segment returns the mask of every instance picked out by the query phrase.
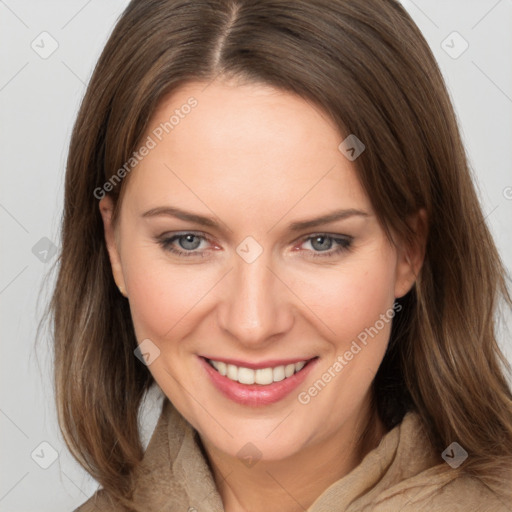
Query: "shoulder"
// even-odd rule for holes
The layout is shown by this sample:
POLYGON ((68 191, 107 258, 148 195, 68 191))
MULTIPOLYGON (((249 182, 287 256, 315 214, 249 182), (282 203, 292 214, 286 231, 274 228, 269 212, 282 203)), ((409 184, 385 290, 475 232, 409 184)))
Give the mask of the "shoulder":
POLYGON ((78 507, 72 512, 97 512, 107 510, 110 512, 126 512, 125 509, 120 508, 118 504, 114 503, 110 497, 104 489, 99 489, 85 502, 78 507))
POLYGON ((360 500, 354 509, 358 512, 434 512, 512 512, 512 476, 510 494, 506 496, 498 495, 480 480, 464 473, 462 469, 452 469, 431 446, 425 429, 417 413, 408 413, 398 428, 394 430, 395 441, 389 444, 389 448, 379 447, 392 459, 372 492, 368 494, 366 500, 360 500))
POLYGON ((474 478, 461 474, 454 477, 439 467, 434 467, 390 489, 386 495, 372 505, 371 512, 395 512, 398 504, 400 512, 512 512, 512 496, 507 497, 499 496, 478 480, 474 478))

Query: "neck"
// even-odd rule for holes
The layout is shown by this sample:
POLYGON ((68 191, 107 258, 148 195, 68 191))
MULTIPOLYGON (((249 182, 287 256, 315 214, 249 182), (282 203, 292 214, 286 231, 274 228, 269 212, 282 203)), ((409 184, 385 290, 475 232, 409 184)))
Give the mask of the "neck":
POLYGON ((329 437, 310 445, 282 460, 261 460, 249 468, 237 458, 220 451, 201 437, 210 466, 226 512, 303 512, 332 484, 351 472, 362 460, 367 453, 377 446, 385 431, 383 424, 375 411, 367 409, 364 414, 348 421, 337 431, 329 437))

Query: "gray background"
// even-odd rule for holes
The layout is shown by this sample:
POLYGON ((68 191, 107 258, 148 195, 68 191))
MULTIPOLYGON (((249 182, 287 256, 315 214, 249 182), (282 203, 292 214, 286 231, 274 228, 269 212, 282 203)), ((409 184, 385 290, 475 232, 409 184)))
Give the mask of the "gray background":
MULTIPOLYGON (((0 226, 2 237, 0 272, 0 306, 2 337, 0 416, 1 441, 0 512, 70 511, 94 492, 98 485, 77 466, 64 445, 56 420, 47 334, 43 335, 40 351, 35 349, 36 327, 52 288, 53 278, 43 281, 54 261, 62 206, 64 168, 70 134, 80 100, 95 63, 119 14, 127 4, 127 0, 52 0, 48 1, 0 0, 0 128, 1 152, 0 226), (51 56, 47 54, 58 44, 51 56)), ((512 168, 512 0, 403 0, 404 4, 425 35, 441 66, 455 106, 487 219, 508 269, 512 268, 512 168)), ((155 424, 160 397, 158 393, 149 399, 142 415, 146 442, 155 424)), ((512 361, 511 332, 503 330, 499 341, 512 361)), ((503 329, 512 324, 509 316, 503 329)))

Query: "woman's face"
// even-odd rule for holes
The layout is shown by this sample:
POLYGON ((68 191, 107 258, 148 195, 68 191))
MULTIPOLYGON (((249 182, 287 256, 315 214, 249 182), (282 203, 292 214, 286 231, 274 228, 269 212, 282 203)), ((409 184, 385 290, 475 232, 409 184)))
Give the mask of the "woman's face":
POLYGON ((161 103, 142 142, 149 148, 129 177, 115 230, 110 220, 113 205, 108 197, 100 201, 115 280, 128 297, 136 335, 143 352, 149 354, 148 367, 164 393, 207 442, 226 455, 241 456, 248 450, 267 460, 279 460, 338 436, 358 433, 356 425, 368 411, 370 386, 384 355, 388 341, 395 298, 406 294, 415 279, 406 253, 389 243, 357 178, 353 163, 337 148, 343 139, 333 123, 314 106, 295 95, 263 85, 238 85, 215 82, 206 87, 204 83, 188 83, 161 103), (293 376, 295 362, 309 362, 293 376), (206 361, 216 361, 217 370, 206 361))

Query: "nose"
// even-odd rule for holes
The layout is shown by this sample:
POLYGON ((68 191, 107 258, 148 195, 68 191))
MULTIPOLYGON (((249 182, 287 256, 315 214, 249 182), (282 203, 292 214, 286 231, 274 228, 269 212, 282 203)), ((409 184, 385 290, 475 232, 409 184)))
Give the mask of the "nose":
POLYGON ((233 269, 224 280, 222 298, 218 308, 218 324, 223 331, 228 333, 247 348, 263 348, 266 344, 274 342, 279 335, 283 335, 290 330, 293 324, 293 305, 289 298, 294 296, 287 287, 278 270, 270 266, 269 259, 264 251, 254 262, 248 263, 236 255, 233 269))

